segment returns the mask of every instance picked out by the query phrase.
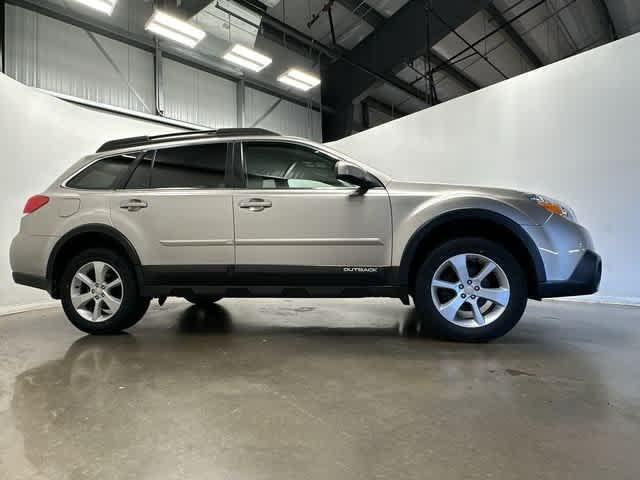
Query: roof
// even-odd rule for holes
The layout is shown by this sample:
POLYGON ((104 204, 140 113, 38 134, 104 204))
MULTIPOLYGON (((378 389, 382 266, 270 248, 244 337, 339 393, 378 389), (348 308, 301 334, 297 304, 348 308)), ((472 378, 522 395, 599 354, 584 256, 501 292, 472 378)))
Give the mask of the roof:
POLYGON ((212 137, 217 138, 224 137, 247 136, 281 136, 278 133, 260 128, 222 128, 224 129, 194 131, 188 132, 181 132, 151 136, 139 136, 116 139, 106 142, 97 149, 96 153, 126 148, 138 147, 171 141, 187 140, 212 137))

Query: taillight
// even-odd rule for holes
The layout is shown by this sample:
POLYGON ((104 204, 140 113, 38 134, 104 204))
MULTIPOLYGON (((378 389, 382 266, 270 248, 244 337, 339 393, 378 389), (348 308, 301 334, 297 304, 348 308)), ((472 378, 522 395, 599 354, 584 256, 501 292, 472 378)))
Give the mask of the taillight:
POLYGON ((23 214, 30 214, 34 212, 49 202, 49 197, 42 195, 37 195, 30 197, 27 201, 23 210, 23 214))

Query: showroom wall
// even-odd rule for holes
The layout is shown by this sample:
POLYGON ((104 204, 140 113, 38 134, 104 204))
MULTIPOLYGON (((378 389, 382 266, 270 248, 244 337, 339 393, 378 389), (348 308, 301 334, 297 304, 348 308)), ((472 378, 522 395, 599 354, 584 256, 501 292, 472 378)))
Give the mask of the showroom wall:
POLYGON ((4 199, 0 204, 0 313, 9 306, 37 303, 51 300, 44 292, 14 284, 11 277, 8 256, 11 239, 17 233, 24 203, 29 196, 42 192, 65 169, 82 156, 95 151, 100 144, 109 139, 146 134, 156 134, 180 130, 176 128, 76 106, 25 86, 4 75, 0 75, 0 155, 1 167, 0 186, 4 199))
POLYGON ((640 250, 637 245, 640 234, 640 143, 637 133, 640 115, 640 33, 436 106, 396 120, 336 142, 332 146, 400 179, 504 187, 546 194, 568 202, 576 211, 579 219, 592 233, 598 252, 603 256, 604 270, 599 300, 640 303, 640 250))
MULTIPOLYGON (((99 103, 149 114, 155 114, 154 77, 154 65, 151 53, 96 34, 89 35, 87 31, 14 5, 6 5, 6 74, 27 85, 99 103)), ((238 82, 166 58, 162 61, 165 117, 214 128, 238 126, 238 113, 236 105, 238 82)), ((308 137, 320 141, 322 137, 320 112, 264 92, 245 86, 245 125, 271 129, 284 134, 308 137)), ((131 4, 129 14, 118 20, 123 28, 130 22, 136 23, 146 14, 149 6, 131 4)))

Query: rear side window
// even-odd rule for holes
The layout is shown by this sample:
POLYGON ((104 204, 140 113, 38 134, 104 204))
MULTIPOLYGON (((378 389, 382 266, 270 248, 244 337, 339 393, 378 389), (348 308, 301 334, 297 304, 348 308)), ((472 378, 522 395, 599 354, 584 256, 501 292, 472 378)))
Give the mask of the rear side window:
POLYGON ((137 154, 124 155, 109 157, 99 160, 89 166, 74 176, 66 185, 71 188, 98 190, 106 190, 115 188, 116 181, 127 172, 131 164, 135 159, 137 154))
POLYGON ((226 143, 215 143, 162 149, 147 153, 134 172, 126 188, 188 188, 224 188, 227 147, 226 143))

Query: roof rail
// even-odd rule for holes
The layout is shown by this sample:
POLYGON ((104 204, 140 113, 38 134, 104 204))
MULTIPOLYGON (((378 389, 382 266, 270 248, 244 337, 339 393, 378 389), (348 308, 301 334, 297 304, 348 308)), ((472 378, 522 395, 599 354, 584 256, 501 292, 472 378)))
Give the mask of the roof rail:
POLYGON ((279 136, 279 134, 265 129, 255 128, 223 128, 221 129, 180 132, 150 136, 140 136, 117 139, 106 142, 97 149, 96 153, 113 150, 142 146, 174 140, 199 138, 210 137, 221 137, 262 135, 279 136))

